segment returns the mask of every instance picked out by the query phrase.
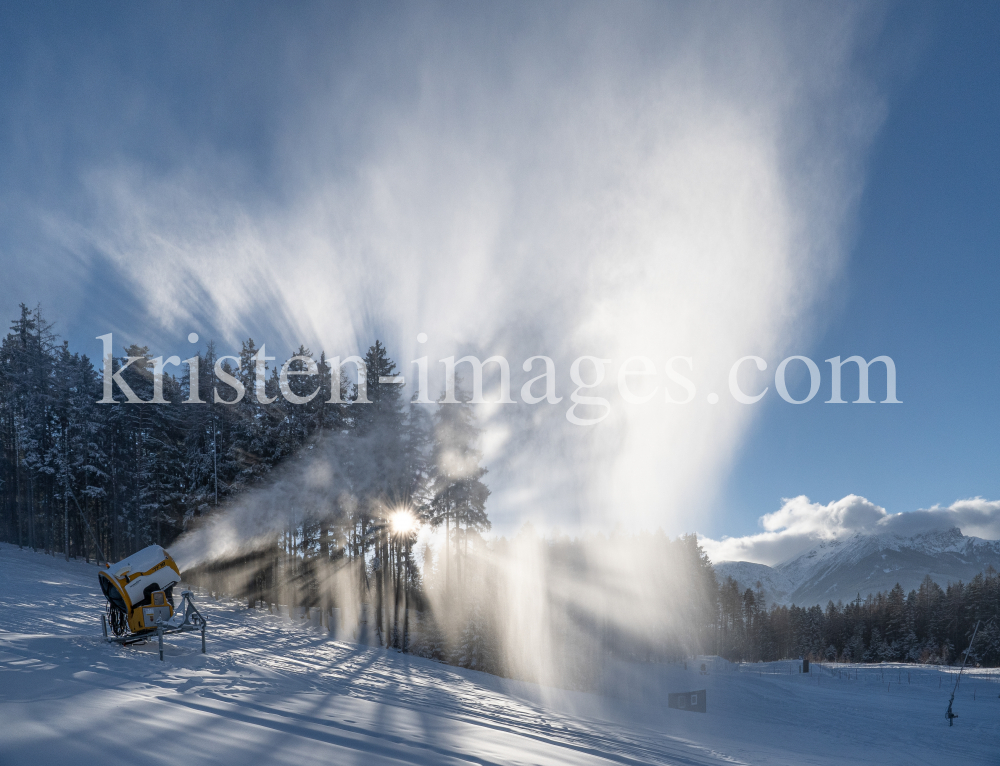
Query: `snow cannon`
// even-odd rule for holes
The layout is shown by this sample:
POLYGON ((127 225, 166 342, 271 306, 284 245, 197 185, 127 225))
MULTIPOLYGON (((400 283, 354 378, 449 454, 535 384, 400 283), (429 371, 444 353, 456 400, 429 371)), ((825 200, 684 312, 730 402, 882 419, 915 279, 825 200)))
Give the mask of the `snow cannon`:
POLYGON ((102 616, 103 635, 107 641, 127 645, 144 642, 154 637, 158 637, 160 661, 164 659, 163 635, 201 630, 202 653, 206 652, 206 622, 194 605, 191 592, 187 589, 181 592, 183 612, 175 615, 173 589, 181 580, 178 567, 168 552, 158 545, 152 545, 99 572, 99 581, 107 602, 107 614, 102 616), (114 636, 108 636, 109 625, 114 636))
POLYGON ((151 545, 99 572, 99 581, 107 602, 107 622, 115 636, 139 635, 155 631, 158 622, 165 623, 173 616, 174 610, 173 588, 181 579, 178 567, 168 552, 159 545, 151 545))

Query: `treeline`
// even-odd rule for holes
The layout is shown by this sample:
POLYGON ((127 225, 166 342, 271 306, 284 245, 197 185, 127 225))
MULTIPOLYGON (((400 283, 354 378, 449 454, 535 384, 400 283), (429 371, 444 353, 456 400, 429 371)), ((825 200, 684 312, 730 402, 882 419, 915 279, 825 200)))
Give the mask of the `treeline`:
MULTIPOLYGON (((995 572, 943 590, 929 580, 906 597, 899 588, 846 606, 768 608, 760 591, 743 591, 730 579, 720 585, 696 538, 634 532, 595 537, 546 539, 526 529, 511 540, 483 538, 490 527, 478 421, 468 402, 430 407, 405 401, 393 379, 396 366, 378 340, 365 355, 368 404, 331 404, 331 366, 321 352, 313 372, 303 361, 291 363, 298 374, 282 381, 276 368, 258 377, 263 360, 253 339, 243 343, 237 360, 222 359, 221 369, 241 383, 246 395, 231 404, 215 402, 213 376, 201 374, 196 393, 189 390, 191 376, 162 375, 163 404, 120 404, 126 398, 116 385, 115 404, 103 404, 104 376, 91 360, 57 339, 40 311, 22 307, 0 347, 0 535, 7 542, 66 556, 118 560, 153 542, 187 554, 187 580, 245 600, 253 608, 318 609, 326 625, 336 618, 356 632, 363 627, 377 643, 493 673, 587 687, 607 655, 653 662, 710 652, 745 661, 804 656, 827 659, 952 662, 967 644, 975 619, 995 615, 1000 592, 995 572), (221 553, 213 547, 211 524, 235 508, 257 525, 238 530, 243 544, 221 553), (439 544, 414 550, 421 525, 440 529, 439 544), (291 404, 289 398, 305 397, 319 386, 319 393, 307 403, 291 404)), ((158 393, 148 348, 131 346, 109 363, 138 398, 148 402, 158 393)), ((983 663, 997 663, 998 637, 995 623, 977 641, 973 656, 983 663)), ((212 343, 196 362, 205 373, 219 361, 212 343)), ((356 399, 359 389, 342 374, 339 381, 342 401, 356 399)), ((295 356, 313 357, 301 346, 295 356)))
POLYGON ((1000 666, 1000 575, 991 567, 965 584, 957 581, 942 589, 928 575, 917 589, 905 593, 899 583, 889 592, 881 592, 846 604, 829 602, 826 608, 768 605, 758 582, 757 589, 742 590, 729 576, 719 587, 720 627, 718 639, 720 654, 733 661, 764 661, 798 657, 830 662, 901 662, 947 664, 961 662, 978 621, 981 625, 968 661, 986 666, 1000 666))
MULTIPOLYGON (((356 557, 339 532, 337 516, 300 524, 254 552, 215 561, 185 572, 185 579, 220 594, 243 599, 249 607, 290 613, 303 620, 309 614, 342 637, 375 643, 489 673, 586 689, 599 683, 605 659, 610 656, 643 662, 673 661, 712 649, 717 631, 717 584, 712 565, 692 534, 671 540, 663 532, 546 538, 527 526, 512 538, 485 539, 476 529, 459 528, 442 547, 422 546, 417 562, 411 556, 413 535, 394 531, 390 516, 387 567, 376 556, 356 557)), ((432 493, 426 514, 438 497, 432 493)))
MULTIPOLYGON (((395 365, 378 341, 365 354, 368 405, 330 404, 331 369, 322 353, 317 360, 318 375, 298 374, 283 383, 297 397, 321 388, 309 403, 290 404, 274 367, 258 389, 258 349, 251 339, 242 344, 238 360, 223 360, 221 368, 241 383, 246 395, 232 404, 215 402, 211 372, 218 361, 212 343, 197 359, 200 391, 189 391, 191 376, 162 375, 162 398, 170 404, 123 404, 126 395, 116 383, 113 404, 101 404, 105 382, 100 366, 58 340, 40 311, 23 307, 3 340, 0 361, 0 533, 5 541, 72 557, 120 559, 153 542, 183 550, 182 533, 210 529, 210 522, 240 504, 266 503, 276 473, 303 466, 284 480, 285 486, 315 482, 309 467, 326 467, 318 491, 274 500, 260 529, 242 530, 253 545, 234 554, 195 552, 185 577, 258 605, 318 608, 327 620, 337 611, 344 623, 367 625, 379 643, 500 674, 538 676, 541 656, 579 678, 604 651, 649 659, 679 657, 711 644, 717 588, 711 566, 693 537, 672 541, 661 535, 618 536, 600 540, 546 540, 526 532, 513 540, 486 541, 482 536, 490 527, 478 422, 469 403, 427 407, 402 401, 399 386, 380 382, 396 375, 395 365), (443 544, 414 551, 418 524, 439 528, 443 544)), ((109 362, 136 397, 148 403, 158 392, 148 348, 131 346, 109 362)), ((357 386, 341 376, 341 399, 356 398, 357 386)), ((222 390, 223 398, 235 399, 235 388, 222 390)), ((299 347, 296 356, 311 357, 310 349, 299 347)))
MULTIPOLYGON (((184 531, 267 479, 272 469, 325 435, 336 435, 337 491, 326 494, 317 524, 290 524, 275 545, 282 550, 290 577, 298 577, 313 545, 327 558, 361 562, 366 587, 382 603, 391 589, 399 597, 418 576, 412 561, 412 529, 393 529, 393 518, 402 509, 444 529, 454 548, 468 547, 467 535, 489 529, 485 506, 489 492, 482 480, 477 426, 468 403, 438 408, 433 422, 424 408, 403 405, 398 385, 380 383, 398 372, 378 340, 365 354, 368 405, 330 404, 331 367, 321 353, 314 376, 303 361, 294 362, 290 370, 301 373, 281 381, 276 367, 260 381, 258 350, 252 338, 243 343, 237 364, 225 359, 220 368, 240 382, 246 394, 231 404, 215 401, 212 376, 196 377, 200 391, 189 391, 190 376, 161 375, 162 397, 169 404, 121 404, 126 397, 116 384, 113 395, 118 404, 97 403, 104 395, 104 376, 87 356, 71 352, 66 342, 59 342, 39 308, 22 307, 0 347, 0 533, 5 541, 71 557, 120 559, 152 543, 168 546, 184 531), (290 404, 288 394, 305 398, 319 385, 319 394, 306 403, 290 404)), ((109 362, 138 399, 148 402, 157 394, 149 348, 130 346, 109 362)), ((200 370, 213 370, 217 360, 213 343, 196 359, 200 370)), ((341 396, 348 402, 359 390, 341 373, 341 396)), ((229 387, 222 398, 235 400, 236 389, 229 387)), ((311 357, 310 349, 300 346, 296 356, 311 357)))
MULTIPOLYGON (((262 480, 272 467, 297 450, 320 429, 364 428, 362 420, 346 406, 322 404, 290 405, 278 393, 277 371, 272 368, 266 387, 269 405, 250 395, 233 405, 214 403, 208 377, 195 397, 205 403, 177 406, 97 404, 103 395, 103 376, 92 360, 59 341, 39 310, 22 306, 0 349, 0 534, 8 542, 72 556, 98 557, 98 548, 115 561, 151 543, 169 545, 191 521, 262 480)), ((149 364, 135 363, 122 370, 129 357, 149 357, 149 348, 132 345, 112 361, 113 369, 143 401, 153 399, 154 378, 149 364)), ((255 345, 252 339, 243 343, 238 371, 227 361, 223 366, 253 392, 255 345)), ((163 398, 175 404, 191 397, 186 380, 163 374, 163 398)), ((212 369, 216 361, 212 343, 199 359, 201 370, 212 369)), ((384 351, 378 343, 369 354, 384 357, 384 351)), ((303 378, 291 380, 292 388, 305 388, 303 378)), ((113 398, 120 403, 125 398, 116 387, 113 398)))

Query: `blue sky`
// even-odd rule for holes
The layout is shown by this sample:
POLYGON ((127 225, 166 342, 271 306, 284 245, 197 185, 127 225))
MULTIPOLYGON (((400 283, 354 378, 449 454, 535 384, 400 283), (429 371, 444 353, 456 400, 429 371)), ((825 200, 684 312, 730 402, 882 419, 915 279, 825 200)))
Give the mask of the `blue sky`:
POLYGON ((825 504, 855 492, 895 513, 948 504, 963 497, 1000 497, 1000 445, 997 440, 1000 405, 1000 358, 996 334, 1000 324, 1000 83, 1000 6, 985 3, 956 6, 900 6, 891 14, 875 59, 885 56, 886 49, 913 53, 891 76, 886 117, 866 160, 864 189, 845 273, 827 299, 828 326, 803 353, 820 362, 834 356, 889 354, 898 365, 900 406, 821 404, 829 395, 829 375, 815 401, 793 409, 777 398, 768 399, 764 416, 754 424, 726 486, 726 514, 720 517, 717 532, 735 535, 754 531, 756 517, 780 498, 804 495, 825 504))
MULTIPOLYGON (((273 349, 366 344, 382 336, 400 360, 413 358, 417 329, 443 339, 437 349, 512 353, 566 343, 566 353, 634 353, 624 329, 648 319, 661 323, 664 355, 716 347, 712 336, 675 330, 704 303, 727 298, 707 285, 688 312, 640 308, 595 325, 617 302, 643 307, 662 288, 682 307, 685 291, 668 293, 698 259, 688 255, 649 277, 643 260, 617 261, 608 253, 674 235, 647 222, 682 199, 666 188, 660 207, 641 208, 658 157, 682 192, 712 171, 712 157, 729 151, 752 182, 784 188, 784 203, 761 208, 774 224, 732 233, 766 238, 790 216, 807 232, 787 241, 816 251, 790 269, 763 246, 747 255, 772 270, 778 303, 795 299, 797 279, 811 296, 799 314, 747 303, 746 313, 760 316, 759 336, 773 370, 783 351, 813 357, 825 373, 819 396, 804 406, 788 406, 771 391, 743 426, 711 432, 689 466, 684 444, 645 449, 641 419, 624 420, 591 443, 565 429, 560 410, 541 427, 514 419, 491 430, 496 513, 514 520, 516 507, 608 497, 674 459, 680 467, 656 489, 635 493, 632 504, 671 512, 671 533, 693 528, 714 537, 749 534, 789 496, 826 504, 856 493, 895 513, 976 496, 1000 498, 997 451, 998 187, 1000 175, 1000 10, 994 2, 953 7, 914 3, 817 9, 771 4, 734 13, 723 5, 497 7, 480 13, 454 6, 397 5, 372 13, 334 5, 105 5, 95 9, 57 4, 7 5, 0 33, 0 309, 13 318, 19 302, 39 303, 74 348, 97 355, 101 333, 178 354, 190 329, 230 344, 250 334, 273 349), (829 405, 828 357, 889 354, 897 363, 899 405, 829 405), (577 305, 575 296, 593 287, 580 272, 614 283, 622 274, 646 274, 650 288, 616 286, 613 299, 577 305), (503 318, 466 327, 494 281, 506 279, 503 318), (321 296, 300 295, 284 276, 303 264, 328 272, 321 296), (596 489, 580 478, 623 454, 639 467, 596 489), (670 158, 671 146, 695 155, 706 124, 718 146, 689 167, 670 158), (577 228, 599 219, 591 235, 606 248, 581 256, 577 228), (454 306, 440 286, 475 286, 471 300, 454 306), (552 490, 538 499, 524 488, 553 477, 552 490), (527 433, 535 445, 519 459, 511 446, 527 433), (379 269, 405 272, 395 289, 379 269), (363 277, 351 272, 352 261, 374 264, 363 277), (546 310, 520 296, 536 288, 546 310), (350 304, 349 321, 330 306, 350 304), (650 236, 630 238, 631 224, 650 236)), ((676 431, 694 444, 704 428, 690 418, 676 431)), ((675 242, 699 242, 697 220, 675 242)), ((582 518, 563 507, 556 524, 582 518)))

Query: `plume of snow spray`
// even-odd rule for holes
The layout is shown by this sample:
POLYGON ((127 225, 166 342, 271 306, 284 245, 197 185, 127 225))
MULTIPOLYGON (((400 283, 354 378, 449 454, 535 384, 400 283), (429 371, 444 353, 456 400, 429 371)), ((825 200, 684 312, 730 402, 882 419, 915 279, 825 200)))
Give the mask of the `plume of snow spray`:
POLYGON ((265 321, 272 340, 346 354, 381 336, 412 383, 417 357, 429 358, 432 393, 440 383, 440 358, 467 352, 505 355, 517 376, 521 361, 542 353, 555 360, 562 403, 484 407, 494 523, 511 531, 527 518, 554 528, 631 523, 683 532, 711 506, 712 492, 752 414, 725 395, 728 366, 747 353, 773 359, 808 328, 807 311, 840 263, 841 231, 859 188, 859 154, 875 127, 878 105, 852 68, 858 31, 872 20, 860 10, 789 7, 731 8, 722 16, 712 7, 572 5, 560 8, 525 6, 500 19, 414 8, 404 21, 375 26, 361 47, 385 53, 385 58, 314 59, 317 80, 296 78, 297 100, 274 105, 286 115, 273 152, 281 158, 271 192, 233 194, 231 167, 206 159, 173 175, 125 165, 94 169, 89 181, 101 221, 88 232, 89 245, 129 276, 155 321, 183 333, 205 313, 231 344, 265 321), (648 404, 615 403, 612 415, 593 429, 567 424, 570 361, 583 353, 611 360, 603 389, 615 388, 617 367, 637 353, 656 360, 659 385, 648 404), (686 406, 666 403, 687 394, 666 379, 663 364, 673 356, 691 358, 674 366, 697 383, 697 399, 686 406), (399 88, 379 88, 385 70, 399 77, 399 88), (360 145, 336 141, 344 133, 366 135, 360 145), (708 392, 724 394, 718 406, 704 404, 708 392), (355 87, 371 94, 369 101, 354 100, 355 87))
MULTIPOLYGON (((211 305, 209 321, 233 342, 263 316, 282 340, 342 354, 382 337, 409 375, 411 358, 502 354, 516 365, 537 354, 553 357, 563 388, 571 360, 584 353, 614 362, 598 396, 615 387, 615 368, 639 353, 657 360, 660 382, 647 404, 618 404, 601 424, 585 429, 567 423, 568 390, 560 404, 482 406, 494 525, 509 532, 528 518, 543 528, 611 528, 617 524, 684 532, 711 506, 713 493, 754 409, 728 401, 706 406, 705 392, 723 391, 731 363, 749 353, 773 359, 809 328, 808 311, 838 270, 842 232, 859 189, 861 152, 877 124, 878 102, 852 67, 860 33, 872 20, 861 7, 715 6, 566 6, 519 6, 506 18, 411 6, 404 20, 377 25, 346 44, 384 55, 313 60, 318 77, 297 84, 275 147, 277 193, 230 193, 226 160, 158 175, 125 165, 95 169, 89 180, 103 222, 86 233, 88 244, 129 276, 156 320, 183 333, 211 305), (670 357, 689 357, 698 395, 689 405, 670 404, 686 394, 665 381, 663 363, 670 357), (399 78, 394 88, 383 87, 387 70, 399 78)), ((593 622, 627 622, 636 616, 615 613, 615 587, 651 601, 642 563, 613 544, 588 547, 592 575, 570 583, 550 582, 541 543, 524 540, 503 552, 507 635, 527 636, 541 667, 559 650, 548 636, 554 614, 587 613, 593 622)), ((338 497, 337 462, 313 450, 272 487, 247 496, 175 547, 179 561, 202 561, 234 551, 338 497)))

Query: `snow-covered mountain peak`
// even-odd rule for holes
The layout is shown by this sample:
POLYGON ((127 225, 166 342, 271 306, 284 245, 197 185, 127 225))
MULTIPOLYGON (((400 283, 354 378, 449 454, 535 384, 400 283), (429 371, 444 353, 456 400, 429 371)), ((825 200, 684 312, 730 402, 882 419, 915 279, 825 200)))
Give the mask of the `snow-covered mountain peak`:
POLYGON ((933 529, 906 536, 888 532, 872 534, 859 532, 847 538, 819 541, 807 550, 773 567, 745 562, 724 562, 716 567, 718 574, 731 576, 744 587, 753 587, 753 582, 762 581, 772 601, 803 605, 853 597, 890 589, 898 582, 907 591, 917 587, 927 574, 944 588, 949 582, 968 581, 988 566, 1000 569, 1000 542, 963 535, 958 527, 933 529))

